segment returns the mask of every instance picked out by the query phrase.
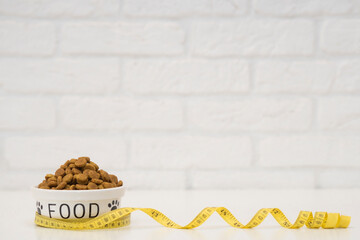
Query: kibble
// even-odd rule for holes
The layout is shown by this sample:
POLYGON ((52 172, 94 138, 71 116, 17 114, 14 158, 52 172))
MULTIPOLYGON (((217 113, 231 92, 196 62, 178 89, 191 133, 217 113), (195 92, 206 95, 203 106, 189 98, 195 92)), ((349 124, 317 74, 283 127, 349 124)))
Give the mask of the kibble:
POLYGON ((90 190, 111 188, 115 187, 119 187, 123 185, 122 180, 118 180, 117 176, 110 174, 104 170, 100 169, 97 164, 91 161, 89 157, 80 157, 76 159, 72 159, 68 160, 56 170, 55 174, 46 174, 45 179, 37 187, 42 189, 63 190, 90 190))
POLYGON ((66 187, 67 183, 66 182, 62 182, 59 184, 58 185, 56 188, 58 190, 64 189, 66 187))
POLYGON ((73 174, 70 173, 66 175, 63 177, 63 182, 70 183, 71 182, 73 178, 73 174))
POLYGON ((71 174, 72 173, 72 169, 69 167, 65 170, 65 174, 71 174))
POLYGON ((59 185, 62 181, 62 176, 58 176, 57 179, 57 185, 59 185))
POLYGON ((88 183, 88 179, 87 175, 83 174, 78 174, 76 178, 77 182, 77 183, 82 184, 86 184, 88 183))
POLYGON ((110 178, 109 174, 105 171, 103 170, 99 170, 100 175, 102 179, 106 182, 110 182, 110 178))
POLYGON ((90 162, 90 158, 88 157, 80 157, 77 159, 84 159, 89 163, 90 162))
POLYGON ((87 163, 86 159, 82 158, 80 158, 75 162, 75 166, 80 168, 85 167, 85 166, 87 163))
POLYGON ((49 178, 48 177, 47 182, 53 181, 57 181, 57 178, 54 176, 53 176, 49 178))
POLYGON ((57 186, 57 182, 55 181, 49 181, 48 184, 49 187, 56 187, 57 186))
POLYGON ((123 181, 121 180, 120 179, 117 185, 118 186, 123 186, 123 181))
POLYGON ((99 179, 95 179, 95 178, 90 181, 93 182, 98 185, 101 185, 103 182, 103 180, 99 179))
POLYGON ((59 168, 55 173, 55 176, 63 176, 65 174, 65 170, 63 168, 59 168))
POLYGON ((87 173, 90 178, 93 179, 99 179, 100 178, 100 174, 93 170, 89 170, 87 173))
POLYGON ((75 188, 78 190, 87 190, 87 185, 77 184, 76 183, 75 188))
POLYGON ((45 179, 48 180, 46 179, 50 178, 55 176, 52 174, 46 174, 45 179))
POLYGON ((94 166, 96 171, 99 169, 99 166, 95 163, 91 161, 90 160, 90 165, 93 165, 94 166))
POLYGON ((117 182, 118 184, 118 180, 116 176, 111 174, 109 174, 110 180, 111 182, 116 184, 117 182))
POLYGON ((107 182, 103 182, 102 184, 104 188, 112 188, 113 187, 112 183, 107 182))
POLYGON ((85 165, 84 169, 87 169, 95 171, 96 170, 95 166, 89 163, 85 165))
POLYGON ((87 186, 88 189, 98 189, 98 188, 97 184, 96 184, 92 182, 90 182, 87 186))
POLYGON ((82 173, 82 171, 80 169, 76 168, 72 168, 72 172, 74 175, 82 173))

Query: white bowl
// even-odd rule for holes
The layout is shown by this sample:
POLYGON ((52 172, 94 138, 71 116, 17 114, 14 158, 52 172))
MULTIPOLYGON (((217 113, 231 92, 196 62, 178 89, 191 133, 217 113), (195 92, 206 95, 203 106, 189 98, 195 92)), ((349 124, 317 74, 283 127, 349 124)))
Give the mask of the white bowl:
POLYGON ((37 187, 32 187, 32 192, 36 202, 36 211, 40 214, 51 218, 62 219, 80 219, 93 218, 120 207, 122 197, 125 191, 125 187, 118 187, 105 189, 91 190, 53 190, 41 189, 37 187))

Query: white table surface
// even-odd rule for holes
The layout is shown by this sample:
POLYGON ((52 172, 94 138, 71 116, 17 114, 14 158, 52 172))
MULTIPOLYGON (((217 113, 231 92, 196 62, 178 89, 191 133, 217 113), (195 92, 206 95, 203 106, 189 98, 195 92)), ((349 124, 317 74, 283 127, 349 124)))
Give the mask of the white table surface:
POLYGON ((247 223, 257 210, 263 207, 279 207, 293 223, 300 209, 301 210, 339 212, 343 214, 352 216, 352 221, 348 229, 309 229, 305 227, 297 230, 291 230, 280 227, 270 215, 259 227, 252 229, 235 229, 229 226, 217 215, 213 215, 205 224, 194 230, 179 230, 165 228, 140 211, 132 214, 131 225, 120 229, 83 231, 72 231, 49 229, 36 226, 33 222, 35 210, 35 202, 29 191, 0 191, 0 209, 1 213, 0 224, 1 239, 38 239, 49 240, 56 239, 60 240, 83 239, 89 240, 132 239, 237 239, 245 240, 250 239, 318 239, 360 239, 360 233, 360 190, 255 190, 219 191, 127 191, 122 202, 122 206, 141 207, 151 207, 160 210, 177 223, 184 225, 190 221, 205 206, 224 206, 231 210, 236 217, 243 223, 247 223))

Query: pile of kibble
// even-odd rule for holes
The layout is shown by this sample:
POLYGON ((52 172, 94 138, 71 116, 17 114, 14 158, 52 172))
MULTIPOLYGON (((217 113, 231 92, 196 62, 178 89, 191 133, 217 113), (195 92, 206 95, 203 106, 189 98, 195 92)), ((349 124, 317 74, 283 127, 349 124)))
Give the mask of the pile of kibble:
POLYGON ((55 174, 47 174, 44 181, 38 185, 38 188, 44 189, 67 190, 89 190, 110 188, 123 186, 123 182, 114 175, 110 174, 103 170, 99 170, 99 166, 95 163, 91 161, 89 157, 80 157, 77 159, 73 159, 66 161, 66 163, 60 166, 59 170, 56 170, 55 174))

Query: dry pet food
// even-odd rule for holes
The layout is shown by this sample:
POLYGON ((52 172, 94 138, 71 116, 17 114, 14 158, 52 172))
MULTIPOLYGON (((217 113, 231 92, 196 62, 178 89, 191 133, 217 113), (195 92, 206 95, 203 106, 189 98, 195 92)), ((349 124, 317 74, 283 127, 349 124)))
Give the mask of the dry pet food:
POLYGON ((60 166, 59 170, 56 170, 55 174, 47 174, 44 181, 38 185, 38 188, 44 189, 65 190, 89 190, 110 188, 123 186, 123 181, 118 179, 115 175, 109 174, 105 171, 98 168, 100 167, 95 163, 91 161, 89 157, 80 157, 77 159, 73 159, 66 161, 66 163, 60 166))

